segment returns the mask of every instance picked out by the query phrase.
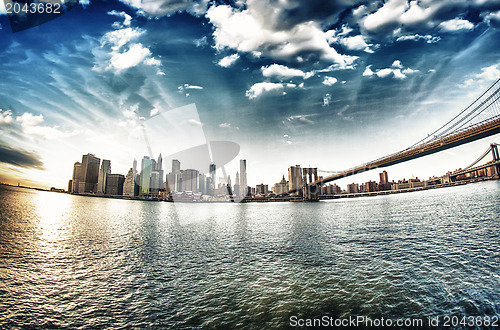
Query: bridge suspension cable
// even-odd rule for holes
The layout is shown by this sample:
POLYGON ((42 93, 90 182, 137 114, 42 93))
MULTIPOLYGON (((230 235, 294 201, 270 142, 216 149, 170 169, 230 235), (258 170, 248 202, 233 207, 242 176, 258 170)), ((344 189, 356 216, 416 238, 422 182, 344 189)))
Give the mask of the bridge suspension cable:
MULTIPOLYGON (((483 154, 471 164, 461 170, 463 171, 468 170, 468 169, 473 167, 479 162, 487 156, 491 152, 491 148, 487 148, 483 154)), ((493 144, 496 145, 498 144, 493 144)))
POLYGON ((444 125, 410 147, 410 149, 423 144, 429 143, 434 140, 438 140, 448 135, 453 134, 463 129, 467 126, 471 126, 496 117, 500 117, 500 106, 498 101, 500 98, 500 77, 492 85, 467 107, 444 125))

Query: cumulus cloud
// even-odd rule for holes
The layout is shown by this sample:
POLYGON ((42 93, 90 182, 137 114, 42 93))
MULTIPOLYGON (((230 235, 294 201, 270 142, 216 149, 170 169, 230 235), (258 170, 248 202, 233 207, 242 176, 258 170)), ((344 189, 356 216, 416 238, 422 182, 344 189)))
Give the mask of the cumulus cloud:
MULTIPOLYGON (((160 66, 161 62, 152 56, 151 51, 141 43, 136 41, 146 32, 138 28, 129 27, 131 18, 127 13, 112 11, 107 14, 124 17, 124 25, 128 27, 120 28, 115 25, 116 30, 105 33, 100 40, 100 51, 95 51, 96 61, 93 70, 100 72, 107 71, 111 71, 118 74, 126 70, 141 64, 148 66, 160 66)), ((164 73, 158 69, 156 74, 163 75, 164 73)))
POLYGON ((283 65, 273 64, 271 65, 262 67, 261 70, 264 77, 278 77, 283 78, 304 77, 306 75, 302 70, 290 68, 283 65))
POLYGON ((158 0, 152 1, 130 0, 122 0, 120 1, 130 6, 139 10, 147 15, 152 16, 159 17, 164 16, 171 15, 177 12, 185 11, 190 13, 194 15, 201 15, 205 13, 209 2, 208 0, 158 0))
POLYGON ((218 61, 218 65, 226 68, 232 66, 239 58, 240 57, 239 54, 233 54, 228 56, 227 56, 218 61))
POLYGON ((409 68, 404 68, 400 60, 395 60, 389 68, 382 68, 375 71, 372 70, 370 65, 366 67, 363 73, 363 76, 376 76, 380 78, 385 78, 391 76, 396 79, 406 79, 408 75, 410 75, 418 72, 419 71, 409 68))
POLYGON ((356 35, 358 36, 345 37, 340 39, 340 43, 345 47, 351 50, 362 50, 368 53, 373 53, 374 51, 370 48, 373 44, 367 44, 364 36, 360 35, 356 35))
POLYGON ((288 83, 287 84, 281 83, 261 82, 253 85, 250 89, 246 91, 246 95, 249 99, 253 99, 258 97, 266 93, 271 93, 269 92, 278 93, 276 92, 283 94, 283 90, 286 88, 294 88, 298 87, 294 84, 288 83))
MULTIPOLYGON (((403 35, 415 35, 414 32, 430 30, 436 27, 445 32, 463 30, 470 30, 474 28, 473 23, 456 17, 471 12, 487 12, 493 8, 498 8, 498 1, 492 0, 462 1, 457 0, 423 1, 389 0, 380 5, 380 2, 373 2, 366 4, 360 6, 353 11, 353 15, 365 35, 382 35, 399 38, 403 35)), ((429 42, 434 40, 431 38, 425 37, 429 42)), ((420 39, 418 37, 413 40, 420 39)))
POLYGON ((206 16, 215 27, 213 34, 217 49, 232 49, 258 57, 262 56, 278 60, 298 63, 321 60, 335 63, 342 68, 349 68, 357 57, 339 54, 327 41, 327 36, 318 23, 314 21, 303 22, 289 26, 285 29, 276 29, 276 20, 267 20, 262 16, 267 16, 268 8, 264 10, 256 1, 248 1, 246 10, 239 10, 227 5, 212 6, 207 12, 206 16))
POLYGON ((485 83, 490 83, 494 81, 500 77, 500 63, 497 64, 482 68, 480 73, 473 75, 472 78, 467 79, 464 83, 460 85, 460 87, 465 88, 475 84, 485 83))
POLYGON ((459 19, 453 19, 440 23, 438 27, 440 31, 447 32, 453 32, 463 30, 470 30, 474 29, 474 24, 473 24, 467 20, 459 19))
POLYGON ((329 86, 330 86, 334 85, 337 81, 337 79, 333 77, 325 77, 323 81, 323 84, 329 86))

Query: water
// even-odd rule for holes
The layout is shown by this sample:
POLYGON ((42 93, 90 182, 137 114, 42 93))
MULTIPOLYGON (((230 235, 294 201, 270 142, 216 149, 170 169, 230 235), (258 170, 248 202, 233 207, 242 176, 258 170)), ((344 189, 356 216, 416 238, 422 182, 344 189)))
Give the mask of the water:
POLYGON ((190 204, 134 201, 94 198, 28 190, 2 186, 0 192, 0 328, 25 327, 66 328, 249 328, 290 328, 290 317, 319 318, 326 316, 343 319, 361 315, 373 318, 424 318, 449 315, 462 316, 500 315, 500 181, 411 193, 314 203, 190 204))

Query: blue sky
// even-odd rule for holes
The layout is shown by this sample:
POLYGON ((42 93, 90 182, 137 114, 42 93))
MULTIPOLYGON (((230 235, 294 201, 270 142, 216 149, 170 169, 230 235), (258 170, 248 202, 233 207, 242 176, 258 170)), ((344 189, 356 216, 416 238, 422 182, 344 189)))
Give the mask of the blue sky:
MULTIPOLYGON (((0 181, 47 187, 66 187, 74 162, 87 152, 111 161, 112 172, 126 174, 134 158, 140 160, 144 155, 173 154, 182 146, 194 146, 211 141, 231 141, 240 144, 240 152, 232 163, 226 164, 226 171, 233 179, 241 157, 247 159, 249 185, 277 183, 290 165, 314 166, 326 170, 342 170, 405 148, 424 137, 463 109, 500 75, 500 2, 491 0, 390 1, 260 0, 217 1, 171 0, 146 1, 124 0, 81 3, 57 19, 13 34, 4 6, 0 8, 0 181), (175 110, 189 105, 190 116, 184 127, 175 110), (143 123, 155 121, 156 132, 146 132, 150 149, 144 141, 143 123)), ((387 169, 391 180, 415 175, 424 178, 468 165, 493 141, 500 142, 499 135, 387 169)), ((377 170, 348 180, 359 182, 378 179, 377 170)))

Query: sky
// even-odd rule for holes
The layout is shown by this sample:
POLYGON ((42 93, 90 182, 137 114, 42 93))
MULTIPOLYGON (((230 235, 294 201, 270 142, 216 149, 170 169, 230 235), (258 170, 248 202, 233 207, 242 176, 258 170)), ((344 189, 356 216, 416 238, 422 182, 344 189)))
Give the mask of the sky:
MULTIPOLYGON (((0 1, 0 181, 44 188, 55 187, 66 188, 75 162, 88 153, 110 160, 112 173, 126 174, 134 159, 140 160, 145 156, 157 158, 160 152, 164 158, 213 141, 228 141, 240 147, 231 149, 218 166, 234 179, 240 159, 247 159, 248 185, 277 183, 291 165, 318 167, 322 175, 352 167, 409 147, 438 128, 466 107, 500 76, 500 0, 382 1, 340 0, 237 0, 233 1, 153 0, 89 1, 79 2, 59 16, 42 24, 30 23, 30 17, 19 19, 30 27, 19 31, 19 25, 11 25, 4 2, 0 1)), ((390 180, 414 177, 425 178, 469 165, 493 142, 500 142, 500 134, 436 154, 387 168, 390 180)), ((340 184, 378 180, 379 169, 345 179, 340 184)), ((167 163, 164 169, 168 173, 172 165, 167 163)))

